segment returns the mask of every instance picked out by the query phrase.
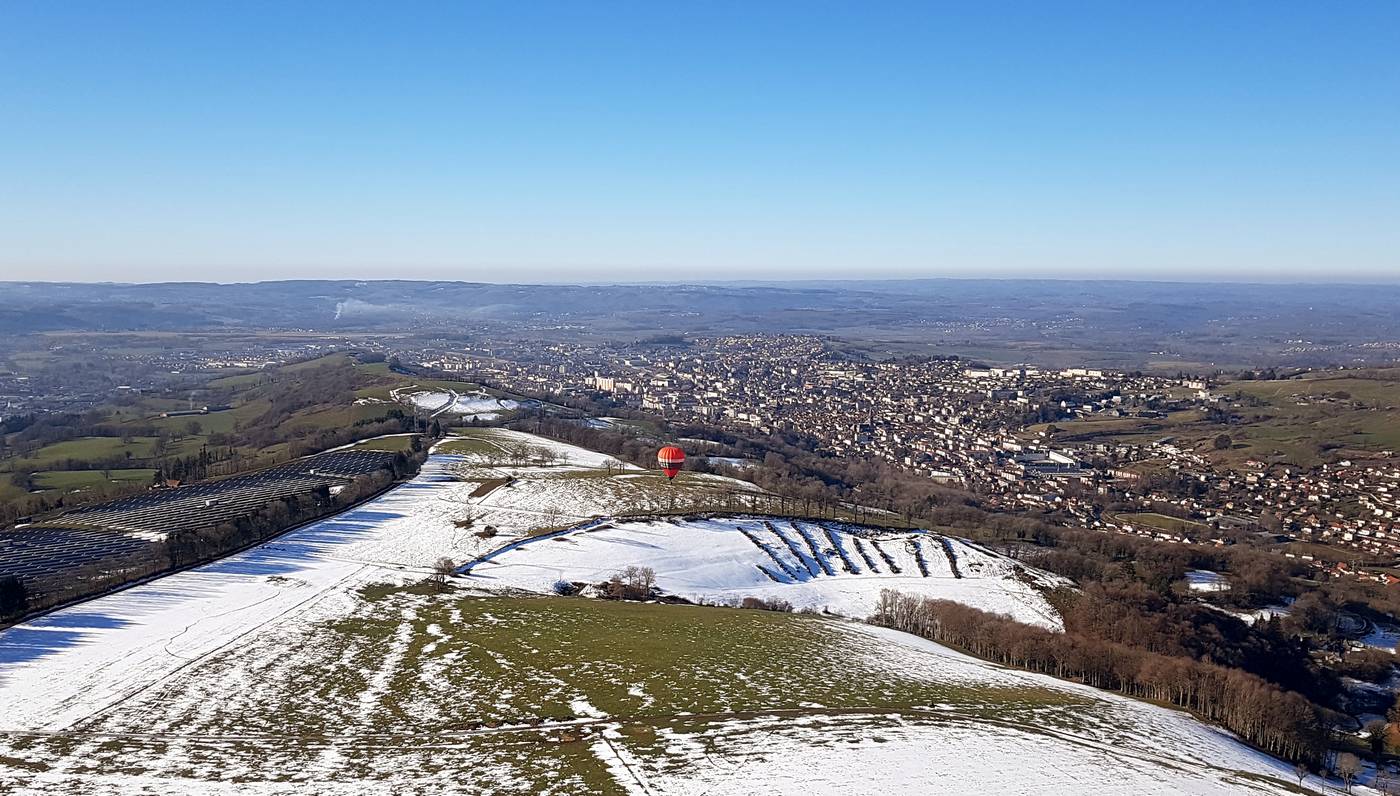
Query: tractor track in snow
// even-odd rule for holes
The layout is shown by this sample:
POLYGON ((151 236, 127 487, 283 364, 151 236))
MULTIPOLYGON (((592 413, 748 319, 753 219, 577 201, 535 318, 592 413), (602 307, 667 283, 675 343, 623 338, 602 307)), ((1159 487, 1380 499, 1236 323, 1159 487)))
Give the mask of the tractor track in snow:
MULTIPOLYGON (((857 706, 842 708, 777 708, 747 711, 618 715, 461 730, 438 730, 413 733, 337 733, 315 734, 281 733, 168 733, 112 732, 73 730, 0 730, 0 737, 29 740, 68 739, 102 742, 148 742, 164 744, 175 742, 224 744, 233 742, 270 745, 291 744, 301 747, 331 746, 389 750, 452 749, 473 738, 525 734, 545 734, 568 730, 602 731, 613 726, 634 725, 714 724, 727 722, 818 717, 860 719, 887 719, 895 717, 925 721, 994 725, 1051 738, 1086 748, 1129 757, 1157 765, 1179 767, 1184 762, 1179 758, 1052 729, 1040 723, 990 717, 980 712, 918 707, 857 706)), ((1235 769, 1217 766, 1198 758, 1193 764, 1216 771, 1234 773, 1235 769)))
MULTIPOLYGON (((339 586, 362 573, 372 565, 361 565, 335 582, 290 606, 286 609, 230 637, 214 648, 190 658, 183 658, 183 663, 156 679, 131 690, 75 721, 74 726, 90 725, 99 722, 128 702, 147 692, 168 687, 170 681, 189 668, 232 647, 243 639, 309 606, 319 600, 339 593, 339 586)), ((263 600, 224 612, 220 616, 237 613, 267 601, 263 600)), ((182 635, 201 621, 215 617, 203 617, 183 630, 177 635, 182 635)), ((0 734, 11 731, 0 730, 0 734)), ((180 657, 164 650, 175 657, 180 657)))

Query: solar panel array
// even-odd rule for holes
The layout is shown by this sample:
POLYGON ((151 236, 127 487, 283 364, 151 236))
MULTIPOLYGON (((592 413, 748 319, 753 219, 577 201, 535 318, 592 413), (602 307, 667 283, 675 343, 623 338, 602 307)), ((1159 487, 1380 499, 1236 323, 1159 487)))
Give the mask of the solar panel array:
POLYGON ((88 566, 118 566, 141 555, 162 556, 161 544, 171 532, 209 527, 245 516, 278 498, 309 495, 317 486, 334 487, 387 466, 395 454, 389 452, 348 450, 320 454, 257 472, 170 489, 158 490, 70 511, 55 519, 0 532, 0 576, 16 575, 28 580, 41 580, 88 566))
POLYGON ((119 534, 105 534, 91 530, 43 527, 26 527, 0 533, 0 576, 16 575, 24 579, 37 580, 90 565, 115 565, 125 558, 159 554, 159 546, 152 542, 119 534))

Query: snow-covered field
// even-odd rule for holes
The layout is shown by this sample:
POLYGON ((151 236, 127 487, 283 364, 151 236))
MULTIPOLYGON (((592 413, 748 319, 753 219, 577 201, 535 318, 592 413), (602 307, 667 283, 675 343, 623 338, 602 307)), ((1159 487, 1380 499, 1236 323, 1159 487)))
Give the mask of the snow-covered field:
MULTIPOLYGON (((523 479, 509 489, 525 499, 513 504, 495 492, 483 499, 470 498, 480 482, 460 479, 461 470, 471 467, 471 456, 433 455, 416 479, 352 510, 305 527, 249 551, 58 612, 0 632, 0 694, 7 697, 0 727, 64 728, 181 668, 184 664, 223 647, 270 622, 302 622, 299 616, 326 602, 346 604, 350 594, 367 583, 421 581, 440 556, 464 560, 489 550, 501 541, 482 539, 453 523, 471 512, 482 525, 493 524, 504 538, 524 534, 540 524, 541 506, 568 508, 557 516, 573 522, 609 509, 567 481, 523 479)), ((615 460, 589 450, 503 430, 490 430, 492 440, 527 441, 554 451, 564 467, 598 467, 615 460)))
POLYGON ((627 421, 621 418, 604 416, 605 417, 589 417, 583 418, 580 422, 590 428, 599 429, 611 429, 627 423, 627 421))
POLYGON ((848 644, 869 650, 871 662, 916 679, 988 689, 1049 688, 1072 702, 1062 705, 1038 704, 1028 694, 1025 706, 997 717, 955 702, 934 704, 906 713, 814 713, 799 718, 757 717, 706 724, 701 731, 671 730, 659 733, 658 742, 666 744, 668 769, 652 774, 659 766, 639 756, 618 758, 628 764, 620 779, 632 773, 633 793, 738 794, 754 793, 753 766, 763 767, 763 792, 785 794, 915 793, 934 792, 969 794, 1198 794, 1285 793, 1288 789, 1261 779, 1289 780, 1292 768, 1241 745, 1227 734, 1202 726, 1189 716, 1084 687, 990 665, 909 635, 879 628, 842 627, 848 644), (693 766, 673 767, 676 758, 692 760, 693 766), (1071 728, 1060 724, 1072 712, 1071 728))
POLYGON ((303 621, 302 616, 322 610, 321 602, 344 602, 353 590, 369 582, 423 577, 436 556, 475 549, 450 523, 452 496, 462 486, 447 473, 453 462, 441 458, 430 462, 415 480, 351 511, 309 526, 254 549, 196 569, 179 573, 28 622, 0 633, 0 692, 8 696, 0 728, 64 729, 151 687, 188 663, 233 643, 269 623, 303 621))
POLYGON ((452 390, 420 390, 411 387, 392 390, 391 394, 395 400, 410 404, 423 411, 431 412, 433 416, 458 416, 464 419, 493 420, 498 418, 505 412, 519 408, 519 403, 509 399, 499 399, 484 392, 462 394, 452 390))
POLYGON ((711 464, 733 467, 742 470, 747 470, 755 467, 760 463, 754 459, 735 457, 707 456, 706 459, 711 464))
MULTIPOLYGON (((485 429, 471 441, 477 452, 435 454, 417 478, 345 514, 307 526, 261 547, 0 631, 0 793, 106 794, 779 793, 1285 793, 1286 768, 1185 715, 1046 678, 985 664, 913 637, 839 620, 751 611, 512 596, 465 588, 442 594, 414 586, 441 555, 467 561, 546 525, 606 514, 631 489, 635 506, 659 505, 667 494, 657 480, 596 453, 511 432, 485 429), (490 450, 519 443, 550 448, 549 465, 500 467, 490 450), (487 523, 500 530, 494 539, 475 535, 487 523)), ((720 521, 621 525, 611 531, 529 543, 488 566, 502 577, 518 553, 523 580, 542 577, 539 545, 574 550, 602 570, 602 550, 622 556, 652 550, 664 584, 712 586, 753 567, 755 545, 720 521)), ((852 598, 833 584, 881 579, 874 574, 824 574, 777 587, 833 602, 852 598)), ((958 542, 959 566, 1001 567, 995 557, 958 542)))
POLYGON ((1208 570, 1191 570, 1186 573, 1188 588, 1193 591, 1212 592, 1230 591, 1231 586, 1227 578, 1219 573, 1208 570))
MULTIPOLYGON (((1288 602, 1251 610, 1235 609, 1217 609, 1235 616, 1252 625, 1260 621, 1267 621, 1277 617, 1285 617, 1291 614, 1291 602, 1288 602)), ((1292 597, 1287 599, 1291 601, 1292 597)))
POLYGON ((519 543, 472 564, 467 582, 487 588, 508 586, 549 594, 558 581, 599 583, 626 566, 652 567, 661 591, 700 603, 736 603, 745 597, 786 600, 798 609, 809 608, 861 619, 871 615, 881 590, 890 589, 953 600, 1029 623, 1060 629, 1061 619, 1032 583, 1050 589, 1070 582, 1029 568, 961 540, 929 534, 880 531, 818 521, 775 521, 739 518, 592 523, 567 532, 519 543))
POLYGON ((1395 653, 1400 642, 1400 628, 1394 625, 1377 623, 1368 623, 1366 633, 1359 639, 1360 643, 1370 647, 1395 653))

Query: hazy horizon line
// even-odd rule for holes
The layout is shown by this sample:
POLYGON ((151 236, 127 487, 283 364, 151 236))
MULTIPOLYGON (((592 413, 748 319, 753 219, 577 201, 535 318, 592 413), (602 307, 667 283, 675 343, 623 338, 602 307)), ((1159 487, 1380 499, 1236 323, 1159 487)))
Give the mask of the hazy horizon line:
POLYGON ((2 279, 0 285, 41 285, 130 286, 197 285, 229 286, 289 283, 428 283, 539 286, 664 286, 705 285, 762 286, 792 284, 892 283, 911 282, 1043 282, 1189 285, 1303 286, 1392 287, 1400 286, 1400 274, 1392 279, 1290 279, 1264 280, 1241 277, 1203 278, 1142 278, 1093 276, 930 276, 840 277, 831 276, 707 279, 651 279, 513 280, 414 278, 300 277, 223 281, 207 279, 131 281, 115 280, 82 280, 2 279))

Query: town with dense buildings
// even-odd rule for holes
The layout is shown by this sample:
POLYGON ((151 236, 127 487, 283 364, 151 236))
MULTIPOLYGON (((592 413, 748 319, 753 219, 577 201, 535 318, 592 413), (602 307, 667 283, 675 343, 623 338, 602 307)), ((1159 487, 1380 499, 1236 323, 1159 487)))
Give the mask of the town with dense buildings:
MULTIPOLYGON (((1220 462, 1217 439, 1181 439, 1172 434, 1096 434, 1100 427, 1195 417, 1220 419, 1219 434, 1228 440, 1232 415, 1246 400, 1225 377, 1116 371, 1083 367, 991 366, 955 356, 874 360, 847 355, 836 338, 781 334, 656 339, 623 345, 500 339, 399 341, 374 335, 267 341, 256 345, 162 347, 156 351, 105 352, 75 340, 63 342, 63 353, 93 357, 94 365, 28 374, 0 372, 0 418, 35 412, 79 412, 125 394, 137 395, 188 381, 191 411, 206 404, 197 385, 210 374, 237 368, 264 368, 341 351, 368 352, 520 394, 547 399, 581 398, 682 424, 694 423, 743 435, 799 434, 821 454, 878 458, 935 483, 974 492, 985 509, 1049 514, 1066 525, 1179 541, 1224 545, 1248 535, 1265 542, 1290 543, 1285 554, 1314 562, 1317 543, 1343 554, 1325 564, 1326 572, 1378 578, 1357 563, 1390 564, 1400 553, 1400 459, 1384 449, 1305 467, 1275 456, 1220 462), (115 368, 134 375, 121 384, 108 374, 115 368)), ((716 458, 712 466, 739 469, 750 463, 716 458)))
POLYGON ((573 345, 503 345, 431 353, 422 364, 530 395, 593 397, 680 423, 693 422, 750 433, 796 432, 816 440, 819 451, 837 455, 875 456, 933 480, 976 492, 990 508, 1054 512, 1072 524, 1169 540, 1224 544, 1237 533, 1252 533, 1287 541, 1326 543, 1375 560, 1400 555, 1400 461, 1384 450, 1369 459, 1346 459, 1306 469, 1290 463, 1247 460, 1239 467, 1214 465, 1209 443, 1192 445, 1169 436, 1131 441, 1076 440, 1077 434, 1059 435, 1055 422, 1161 419, 1184 412, 1228 414, 1236 406, 1228 387, 1197 376, 1114 372, 1087 368, 988 367, 956 358, 874 362, 847 358, 818 336, 773 335, 692 339, 684 345, 591 346, 573 345))

